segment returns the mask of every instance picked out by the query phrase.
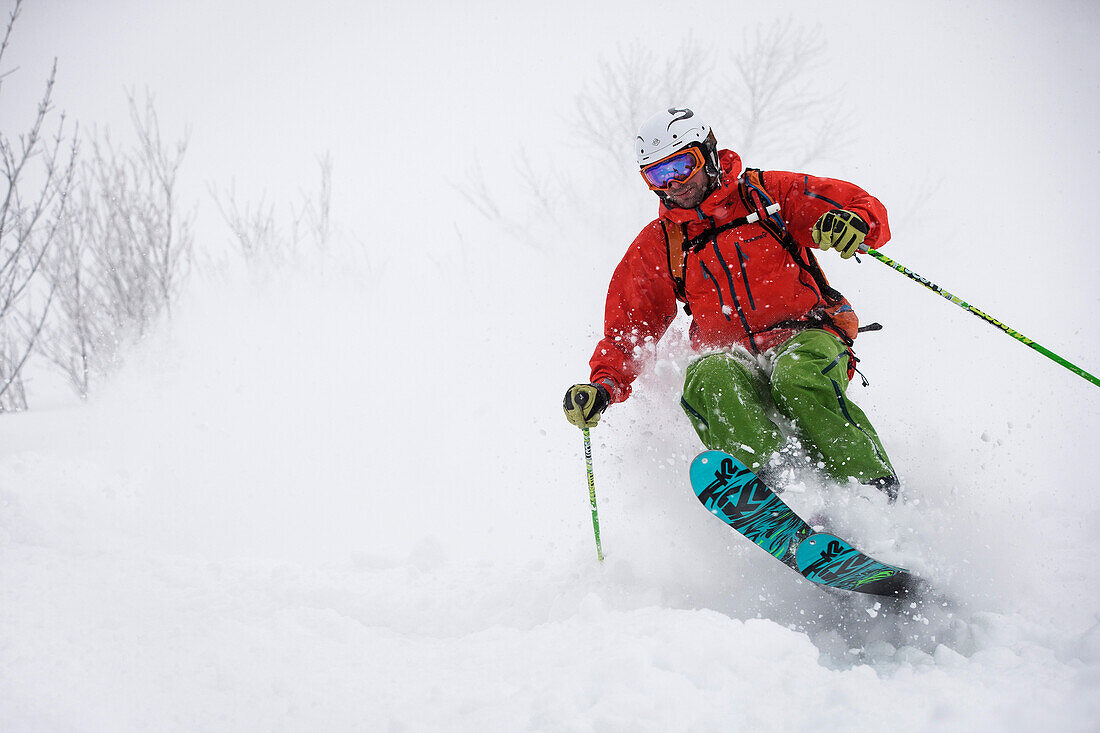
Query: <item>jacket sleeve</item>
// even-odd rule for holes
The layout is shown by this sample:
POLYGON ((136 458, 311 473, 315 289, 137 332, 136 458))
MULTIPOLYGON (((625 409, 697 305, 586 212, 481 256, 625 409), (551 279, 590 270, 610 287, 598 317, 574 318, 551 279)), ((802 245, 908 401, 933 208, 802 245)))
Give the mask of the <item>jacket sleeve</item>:
POLYGON ((647 345, 656 343, 664 334, 676 315, 676 297, 667 262, 667 244, 663 227, 659 220, 650 224, 637 237, 617 267, 611 279, 605 307, 604 337, 597 345, 590 361, 592 383, 602 383, 608 389, 612 403, 625 401, 631 391, 631 385, 642 368, 647 345))
POLYGON ((870 227, 865 242, 870 247, 876 249, 891 239, 886 209, 880 201, 856 185, 837 179, 810 176, 806 174, 780 171, 769 171, 763 174, 763 183, 770 196, 781 205, 780 214, 787 223, 788 230, 795 242, 804 247, 816 248, 811 236, 811 228, 821 215, 832 209, 846 209, 859 215, 870 227))

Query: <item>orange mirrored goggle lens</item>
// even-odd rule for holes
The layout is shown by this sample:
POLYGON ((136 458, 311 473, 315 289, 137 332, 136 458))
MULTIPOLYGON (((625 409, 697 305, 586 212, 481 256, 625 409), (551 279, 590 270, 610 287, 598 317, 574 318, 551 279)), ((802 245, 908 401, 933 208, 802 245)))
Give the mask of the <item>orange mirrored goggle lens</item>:
POLYGON ((667 190, 672 182, 685 182, 706 164, 703 153, 698 147, 690 147, 672 154, 641 169, 641 174, 649 187, 654 190, 667 190))

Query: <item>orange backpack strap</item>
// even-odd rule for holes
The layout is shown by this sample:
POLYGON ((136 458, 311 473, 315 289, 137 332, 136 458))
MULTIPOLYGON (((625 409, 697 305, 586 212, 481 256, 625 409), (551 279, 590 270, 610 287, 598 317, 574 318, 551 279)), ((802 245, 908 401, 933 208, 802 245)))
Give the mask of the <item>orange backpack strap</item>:
POLYGON ((686 296, 684 280, 684 266, 686 255, 685 242, 686 238, 684 226, 681 224, 662 219, 666 242, 666 253, 669 272, 673 283, 676 296, 684 305, 685 312, 690 315, 690 309, 686 303, 686 296))

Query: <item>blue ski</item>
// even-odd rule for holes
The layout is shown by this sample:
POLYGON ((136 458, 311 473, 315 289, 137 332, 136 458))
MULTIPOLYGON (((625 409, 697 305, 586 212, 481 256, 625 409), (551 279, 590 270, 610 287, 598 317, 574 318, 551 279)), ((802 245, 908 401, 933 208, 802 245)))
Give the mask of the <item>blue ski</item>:
POLYGON ((906 592, 912 584, 912 577, 907 570, 880 562, 862 553, 840 538, 826 533, 815 533, 805 538, 798 546, 796 552, 796 569, 808 579, 824 585, 879 595, 895 595, 906 592))
POLYGON ((745 465, 733 456, 721 451, 711 450, 697 456, 690 467, 690 479, 694 492, 708 510, 748 539, 813 582, 827 586, 880 596, 905 596, 916 586, 917 580, 906 569, 880 562, 864 554, 839 537, 824 533, 817 533, 745 465))
POLYGON ((701 502, 712 513, 773 556, 795 568, 795 550, 800 540, 812 533, 812 529, 748 468, 735 457, 720 451, 706 451, 695 458, 690 469, 690 478, 693 489, 701 502))

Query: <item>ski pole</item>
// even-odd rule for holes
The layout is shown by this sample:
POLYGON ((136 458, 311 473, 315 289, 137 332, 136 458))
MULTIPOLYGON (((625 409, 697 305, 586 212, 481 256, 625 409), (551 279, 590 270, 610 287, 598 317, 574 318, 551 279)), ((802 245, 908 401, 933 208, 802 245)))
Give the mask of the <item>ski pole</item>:
POLYGON ((859 251, 869 255, 975 315, 1040 353, 1087 380, 1095 385, 1100 386, 1100 379, 1028 338, 1012 328, 975 307, 874 249, 870 249, 863 245, 859 251))
POLYGON ((594 481, 590 435, 589 428, 585 427, 581 429, 583 430, 585 456, 593 525, 597 553, 599 561, 603 561, 604 557, 601 544, 594 481))

